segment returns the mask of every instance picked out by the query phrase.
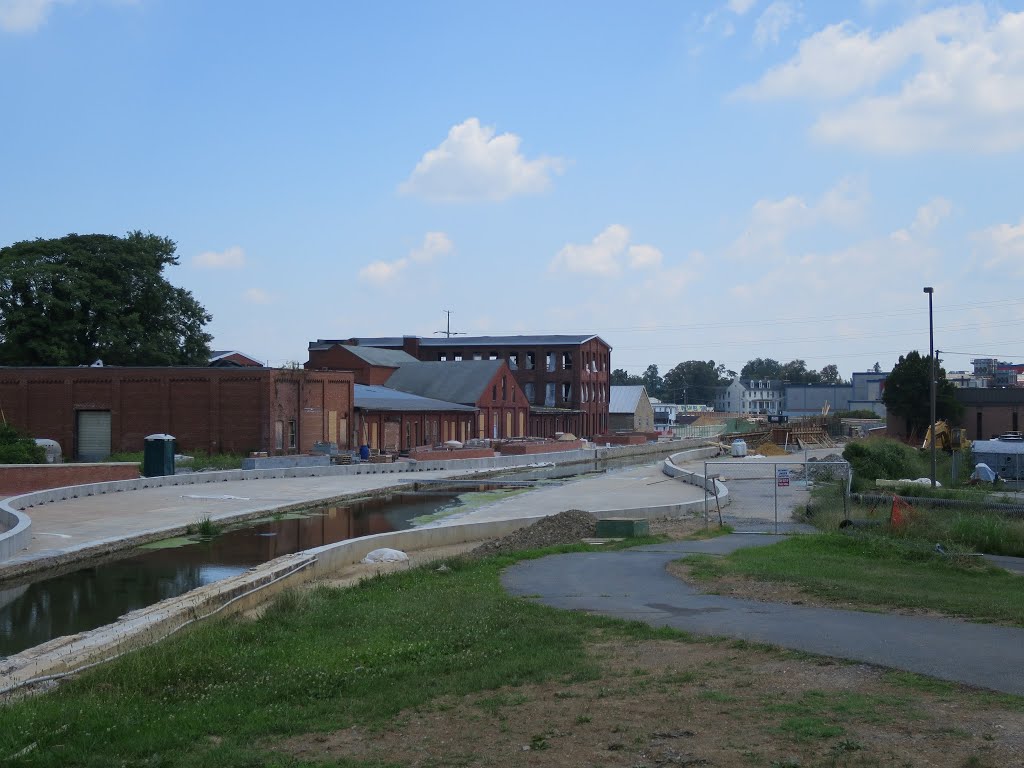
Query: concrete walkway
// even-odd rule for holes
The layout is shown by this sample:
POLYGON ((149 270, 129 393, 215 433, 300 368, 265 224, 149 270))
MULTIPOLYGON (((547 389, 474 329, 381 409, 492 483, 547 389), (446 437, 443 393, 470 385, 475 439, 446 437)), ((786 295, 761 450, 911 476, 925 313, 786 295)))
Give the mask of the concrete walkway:
POLYGON ((20 554, 2 563, 4 571, 43 559, 64 558, 78 551, 158 532, 176 530, 209 516, 213 520, 238 518, 287 507, 321 504, 325 500, 374 492, 420 480, 446 478, 467 475, 465 470, 423 472, 406 475, 392 474, 263 479, 160 487, 83 497, 45 504, 26 509, 33 520, 31 545, 20 554))
POLYGON ((650 464, 586 476, 557 485, 546 486, 462 513, 456 513, 438 521, 435 525, 451 525, 512 519, 553 514, 572 509, 580 509, 594 514, 621 515, 628 510, 648 512, 654 515, 691 514, 681 509, 685 504, 698 503, 702 512, 704 493, 702 489, 667 476, 661 471, 662 461, 650 464))
POLYGON ((510 594, 529 597, 556 608, 590 612, 708 635, 722 635, 889 667, 1024 696, 1024 667, 1021 663, 1024 629, 978 624, 955 620, 883 614, 761 602, 704 594, 666 572, 667 563, 693 553, 726 554, 742 547, 769 545, 782 537, 761 535, 735 535, 699 542, 675 542, 618 552, 574 553, 521 562, 507 569, 501 580, 510 594))

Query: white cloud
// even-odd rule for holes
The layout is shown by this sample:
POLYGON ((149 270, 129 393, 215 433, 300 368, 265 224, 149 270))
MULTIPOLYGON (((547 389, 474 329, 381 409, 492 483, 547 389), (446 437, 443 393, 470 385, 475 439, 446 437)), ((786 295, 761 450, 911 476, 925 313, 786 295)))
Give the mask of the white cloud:
POLYGON ((742 258, 769 251, 777 251, 792 234, 819 226, 850 228, 858 223, 863 217, 870 199, 865 187, 859 180, 844 179, 824 193, 818 201, 809 203, 801 197, 793 195, 778 200, 762 199, 754 204, 747 227, 730 249, 732 254, 742 258))
POLYGON ((656 268, 661 266, 663 259, 663 255, 661 251, 653 246, 647 245, 635 245, 628 248, 628 254, 630 265, 633 269, 656 268))
POLYGON ((788 0, 777 0, 769 5, 758 18, 753 35, 755 44, 762 48, 770 44, 778 44, 782 33, 794 23, 800 17, 794 4, 788 0))
POLYGON ((273 297, 268 293, 262 289, 258 288, 250 288, 245 293, 245 299, 250 303, 263 305, 273 303, 273 297))
POLYGON ((621 271, 620 258, 626 249, 629 241, 629 230, 621 225, 613 224, 596 236, 590 244, 567 244, 558 253, 550 266, 551 271, 561 270, 578 273, 586 273, 608 277, 618 275, 621 271))
POLYGON ((1006 271, 1017 278, 1024 277, 1024 216, 1017 225, 1003 223, 974 233, 972 237, 980 250, 975 254, 975 261, 980 260, 982 268, 987 271, 997 270, 1006 271))
POLYGON ((407 256, 390 262, 381 260, 370 263, 359 271, 359 277, 364 280, 381 284, 389 282, 395 278, 412 264, 428 264, 438 257, 451 253, 455 249, 452 241, 445 233, 432 231, 425 234, 423 243, 419 246, 410 250, 407 256))
POLYGON ((565 272, 594 275, 601 277, 615 277, 621 274, 625 265, 633 270, 646 270, 660 273, 664 255, 658 248, 647 244, 630 244, 630 230, 621 224, 613 224, 608 227, 587 244, 566 244, 556 255, 548 267, 550 272, 565 272))
POLYGON ((977 4, 929 11, 882 33, 856 29, 850 21, 829 26, 802 41, 796 55, 789 61, 765 73, 758 82, 735 91, 735 96, 752 100, 809 100, 823 105, 810 133, 823 142, 847 145, 878 152, 909 152, 945 149, 1007 153, 1024 147, 1024 13, 1005 13, 991 19, 984 6, 977 4))
POLYGON ((220 252, 210 251, 203 252, 194 257, 193 264, 197 267, 207 269, 240 268, 245 265, 245 256, 244 251, 240 246, 234 245, 220 252))
POLYGON ((757 2, 757 0, 728 0, 727 6, 729 10, 738 15, 745 15, 757 2))
POLYGON ((428 263, 434 260, 438 256, 445 255, 451 252, 454 246, 450 238, 444 232, 427 232, 421 246, 410 251, 409 257, 413 262, 428 263))
POLYGON ((71 2, 71 0, 0 0, 0 29, 11 32, 31 32, 43 25, 47 19, 53 6, 60 2, 71 2))
POLYGON ((496 135, 493 127, 481 125, 477 118, 471 118, 451 128, 445 140, 436 148, 425 153, 407 180, 399 185, 399 193, 441 202, 499 201, 518 196, 542 193, 549 188, 552 174, 560 173, 565 165, 560 158, 542 156, 529 161, 520 151, 521 137, 511 133, 496 135))

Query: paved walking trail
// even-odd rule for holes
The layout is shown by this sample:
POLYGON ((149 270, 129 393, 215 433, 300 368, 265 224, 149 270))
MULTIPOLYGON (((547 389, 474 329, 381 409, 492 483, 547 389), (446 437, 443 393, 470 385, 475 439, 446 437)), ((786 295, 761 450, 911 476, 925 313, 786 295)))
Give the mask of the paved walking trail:
POLYGON ((666 572, 667 563, 693 553, 726 554, 742 547, 769 545, 783 538, 769 535, 736 534, 706 541, 660 544, 616 552, 574 553, 521 562, 507 569, 501 580, 510 594, 532 598, 552 607, 595 613, 708 635, 722 635, 889 667, 1024 696, 1024 666, 1021 662, 1024 629, 970 623, 958 620, 916 617, 770 603, 703 594, 666 572))

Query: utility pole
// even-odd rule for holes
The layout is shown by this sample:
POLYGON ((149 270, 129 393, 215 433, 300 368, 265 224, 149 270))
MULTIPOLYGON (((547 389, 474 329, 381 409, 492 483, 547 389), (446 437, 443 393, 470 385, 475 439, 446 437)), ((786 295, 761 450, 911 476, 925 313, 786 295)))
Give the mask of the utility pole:
POLYGON ((935 432, 936 414, 936 381, 937 373, 934 344, 932 300, 933 294, 933 287, 924 287, 923 291, 928 294, 929 311, 930 367, 930 400, 931 440, 931 488, 936 488, 936 436, 935 432))
POLYGON ((440 334, 444 334, 448 338, 454 335, 467 335, 463 332, 455 332, 451 331, 450 324, 450 317, 453 311, 449 310, 441 310, 446 314, 447 318, 446 326, 446 330, 438 331, 434 333, 440 334))

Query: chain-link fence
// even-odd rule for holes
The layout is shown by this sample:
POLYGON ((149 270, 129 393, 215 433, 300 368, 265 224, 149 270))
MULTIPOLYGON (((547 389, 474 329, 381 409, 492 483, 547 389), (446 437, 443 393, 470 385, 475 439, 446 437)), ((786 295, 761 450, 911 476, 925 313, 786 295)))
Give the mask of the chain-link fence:
POLYGON ((819 460, 800 461, 780 458, 776 460, 760 459, 735 459, 727 461, 709 461, 704 463, 704 476, 718 480, 714 485, 717 492, 706 490, 704 507, 706 524, 719 523, 730 525, 738 532, 784 533, 808 529, 807 525, 799 519, 807 508, 815 485, 827 483, 841 489, 844 506, 848 503, 850 485, 852 477, 850 465, 845 461, 819 460))

